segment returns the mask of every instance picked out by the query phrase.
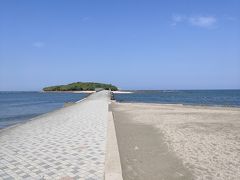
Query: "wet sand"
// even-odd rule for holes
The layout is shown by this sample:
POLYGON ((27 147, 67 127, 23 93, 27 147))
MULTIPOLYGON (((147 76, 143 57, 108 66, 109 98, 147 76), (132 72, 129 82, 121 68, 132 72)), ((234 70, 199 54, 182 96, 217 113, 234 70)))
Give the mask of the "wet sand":
POLYGON ((123 173, 123 179, 128 180, 137 179, 141 180, 146 179, 150 180, 169 179, 240 179, 240 108, 208 107, 173 105, 144 104, 136 103, 112 103, 111 107, 113 111, 123 173))

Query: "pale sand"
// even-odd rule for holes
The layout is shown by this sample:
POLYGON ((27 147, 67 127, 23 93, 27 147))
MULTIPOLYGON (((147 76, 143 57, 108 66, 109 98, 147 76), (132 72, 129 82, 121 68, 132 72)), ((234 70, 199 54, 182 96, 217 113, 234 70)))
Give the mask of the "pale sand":
POLYGON ((129 91, 112 91, 113 94, 130 94, 135 92, 129 91))
POLYGON ((95 91, 41 91, 39 92, 46 93, 84 93, 89 94, 97 92, 95 91))
MULTIPOLYGON (((171 152, 175 154, 177 158, 181 161, 184 167, 190 171, 194 178, 192 179, 217 179, 221 180, 230 179, 240 179, 240 108, 210 107, 189 106, 177 105, 167 105, 128 103, 113 103, 113 111, 115 115, 116 128, 118 132, 125 131, 124 134, 129 133, 126 131, 135 131, 140 124, 145 137, 140 144, 145 144, 150 133, 152 139, 158 137, 163 139, 171 152), (129 129, 130 125, 126 124, 124 128, 118 128, 125 125, 121 123, 126 121, 126 118, 135 128, 129 129), (152 132, 144 131, 150 127, 149 126, 153 127, 152 132), (154 131, 154 129, 158 131, 155 135, 151 135, 154 131)), ((123 146, 130 146, 122 141, 119 143, 120 155, 121 157, 121 145, 123 152, 126 148, 123 146)), ((166 162, 159 160, 159 164, 155 163, 155 166, 161 166, 161 164, 168 163, 172 164, 172 160, 166 162)), ((166 175, 164 179, 179 179, 179 177, 174 178, 166 175)), ((185 175, 189 178, 189 176, 184 169, 180 174, 185 175)), ((156 141, 156 147, 161 148, 158 141, 156 141)), ((149 179, 156 179, 153 174, 149 179)), ((131 135, 127 140, 127 136, 125 140, 127 143, 131 137, 131 135)), ((136 172, 140 173, 136 164, 136 172)), ((137 179, 132 176, 127 179, 137 179)), ((168 171, 171 170, 171 166, 170 168, 164 168, 168 171)), ((121 165, 127 165, 127 161, 121 165)), ((147 163, 148 159, 142 163, 147 163)), ((127 173, 125 168, 125 173, 127 173)))
POLYGON ((72 93, 86 93, 89 94, 97 92, 95 91, 69 91, 72 93))

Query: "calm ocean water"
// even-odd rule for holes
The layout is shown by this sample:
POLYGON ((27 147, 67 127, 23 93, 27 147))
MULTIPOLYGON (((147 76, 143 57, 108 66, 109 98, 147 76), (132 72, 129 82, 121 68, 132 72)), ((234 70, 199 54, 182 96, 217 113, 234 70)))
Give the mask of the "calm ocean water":
MULTIPOLYGON (((60 93, 52 93, 30 92, 0 92, 0 129, 10 126, 17 123, 25 121, 31 118, 57 109, 63 107, 64 102, 75 102, 87 96, 84 94, 60 93)), ((136 91, 132 94, 116 94, 115 99, 120 102, 132 102, 155 103, 179 104, 198 105, 223 106, 240 107, 240 90, 189 90, 167 91, 159 90, 153 91, 147 90, 149 91, 136 91)))
POLYGON ((0 92, 0 129, 9 126, 13 125, 17 123, 22 122, 39 115, 55 110, 64 106, 64 102, 75 102, 87 96, 84 94, 62 93, 52 93, 30 92, 0 92))
POLYGON ((114 95, 115 99, 120 102, 133 102, 154 103, 176 104, 195 105, 200 105, 219 106, 223 106, 240 107, 240 90, 178 90, 170 91, 172 90, 167 91, 161 90, 148 90, 146 91, 135 91, 135 93, 131 94, 118 94, 114 95))

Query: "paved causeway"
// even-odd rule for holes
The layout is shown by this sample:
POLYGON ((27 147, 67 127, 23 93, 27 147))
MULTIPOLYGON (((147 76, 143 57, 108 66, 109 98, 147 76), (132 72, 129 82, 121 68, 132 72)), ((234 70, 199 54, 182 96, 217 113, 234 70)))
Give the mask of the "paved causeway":
POLYGON ((24 124, 7 129, 0 132, 0 179, 8 180, 13 179, 27 179, 31 180, 40 179, 69 179, 67 180, 77 179, 94 180, 103 179, 104 175, 104 168, 107 126, 108 109, 109 95, 109 91, 101 91, 90 96, 85 100, 76 104, 36 118, 24 124))

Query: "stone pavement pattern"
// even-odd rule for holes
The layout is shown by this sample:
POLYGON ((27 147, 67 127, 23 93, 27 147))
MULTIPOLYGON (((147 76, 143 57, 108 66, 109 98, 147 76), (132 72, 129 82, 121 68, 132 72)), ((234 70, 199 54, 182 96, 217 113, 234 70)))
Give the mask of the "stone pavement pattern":
POLYGON ((102 91, 91 95, 85 100, 74 105, 38 117, 26 123, 4 130, 0 132, 0 179, 6 180, 17 179, 84 179, 88 180, 99 179, 103 179, 104 175, 104 168, 107 127, 109 92, 105 91, 102 91))

